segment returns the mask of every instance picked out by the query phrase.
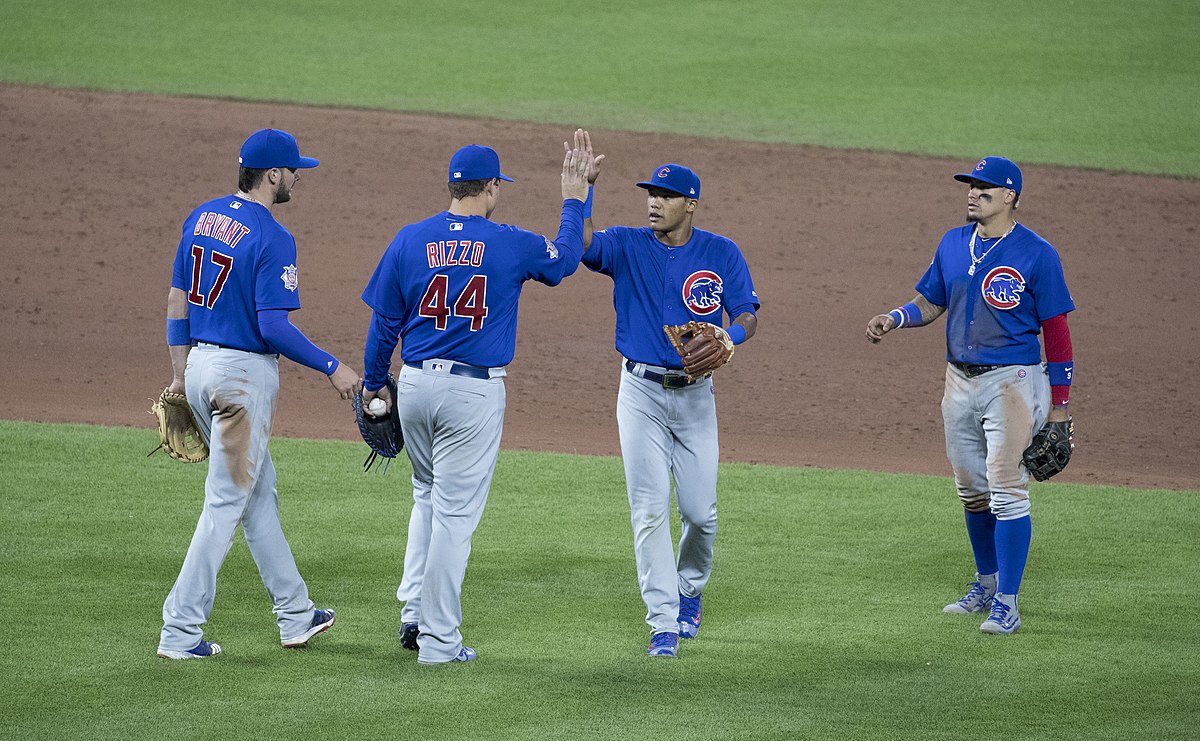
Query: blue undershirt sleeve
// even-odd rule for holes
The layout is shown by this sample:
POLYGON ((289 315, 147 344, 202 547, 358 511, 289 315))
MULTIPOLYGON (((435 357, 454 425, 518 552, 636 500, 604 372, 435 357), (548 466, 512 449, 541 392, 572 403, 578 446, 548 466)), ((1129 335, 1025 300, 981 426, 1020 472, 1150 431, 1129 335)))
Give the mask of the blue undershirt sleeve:
POLYGON ((583 222, 583 202, 573 199, 564 199, 559 231, 553 241, 562 256, 561 268, 563 274, 550 277, 553 282, 545 281, 547 285, 553 286, 558 284, 563 279, 573 274, 577 269, 584 251, 583 242, 584 227, 583 222))
POLYGON ((287 309, 268 309, 257 312, 258 328, 264 339, 273 350, 297 363, 329 375, 337 369, 339 362, 331 355, 315 345, 296 327, 290 322, 287 309))
POLYGON ((368 332, 364 353, 364 388, 369 391, 377 391, 384 386, 391 362, 391 358, 397 344, 402 323, 402 319, 396 319, 374 312, 368 332))

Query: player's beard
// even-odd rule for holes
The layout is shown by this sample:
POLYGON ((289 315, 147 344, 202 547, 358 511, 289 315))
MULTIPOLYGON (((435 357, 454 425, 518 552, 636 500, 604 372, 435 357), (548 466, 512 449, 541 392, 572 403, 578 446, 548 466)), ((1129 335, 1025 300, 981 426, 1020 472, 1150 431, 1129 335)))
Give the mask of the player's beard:
POLYGON ((291 189, 285 186, 283 182, 281 182, 279 187, 274 196, 273 201, 274 204, 281 204, 290 201, 291 195, 291 189))

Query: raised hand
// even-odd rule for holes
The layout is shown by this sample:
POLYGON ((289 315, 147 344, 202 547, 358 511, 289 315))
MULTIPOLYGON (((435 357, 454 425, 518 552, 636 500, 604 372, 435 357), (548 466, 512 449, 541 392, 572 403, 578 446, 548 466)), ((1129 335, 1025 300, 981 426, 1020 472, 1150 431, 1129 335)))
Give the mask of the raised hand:
POLYGON ((577 129, 575 133, 575 148, 585 151, 592 160, 592 165, 588 174, 588 184, 594 184, 599 176, 601 163, 605 159, 605 155, 594 155, 590 134, 587 130, 577 129))
POLYGON ((562 196, 564 200, 573 199, 585 201, 587 197, 588 187, 588 177, 593 167, 594 161, 590 152, 583 146, 580 134, 581 130, 577 130, 575 137, 576 145, 573 149, 568 143, 564 142, 565 153, 562 174, 562 196))

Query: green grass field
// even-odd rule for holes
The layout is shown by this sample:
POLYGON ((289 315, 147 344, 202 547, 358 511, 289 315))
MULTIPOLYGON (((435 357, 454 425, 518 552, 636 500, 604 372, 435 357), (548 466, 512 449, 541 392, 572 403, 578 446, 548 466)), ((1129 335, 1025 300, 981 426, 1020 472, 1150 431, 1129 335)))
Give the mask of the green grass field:
POLYGON ((395 598, 410 500, 405 459, 385 476, 361 474, 362 444, 280 439, 274 445, 286 531, 316 601, 339 610, 338 625, 303 650, 282 650, 265 593, 240 535, 225 565, 207 636, 224 644, 227 654, 205 662, 165 662, 154 657, 162 601, 178 570, 200 508, 205 468, 144 455, 156 442, 154 431, 0 422, 4 579, 0 663, 8 678, 0 721, 7 738, 411 737, 424 739, 713 738, 959 739, 980 733, 996 738, 1195 738, 1200 667, 1195 618, 1200 492, 1139 491, 1055 484, 1036 487, 1035 545, 1021 599, 1025 627, 1011 639, 982 636, 974 619, 940 614, 971 574, 960 512, 948 478, 730 465, 721 471, 721 529, 700 639, 684 644, 680 660, 647 660, 643 606, 638 595, 621 469, 618 459, 503 452, 488 508, 477 535, 464 593, 465 635, 481 656, 473 665, 422 667, 397 644, 398 608, 395 598))
POLYGON ((0 31, 0 76, 3 80, 60 86, 288 101, 542 121, 561 124, 948 155, 969 159, 999 152, 1018 160, 1200 177, 1200 106, 1194 93, 1200 76, 1200 12, 1187 0, 1016 3, 1000 6, 944 1, 905 6, 883 0, 839 3, 764 1, 655 5, 623 0, 585 5, 529 0, 397 4, 376 0, 335 3, 307 0, 280 5, 225 2, 166 3, 138 0, 92 3, 50 1, 8 4, 0 31))
MULTIPOLYGON (((7 680, 0 711, 2 738, 412 737, 422 739, 894 739, 1195 738, 1200 717, 1198 628, 1200 492, 1146 491, 1053 484, 1035 486, 1034 543, 1021 603, 1025 627, 1012 639, 981 636, 975 619, 941 615, 971 575, 961 517, 949 478, 724 465, 716 576, 706 593, 704 629, 677 660, 649 661, 619 459, 503 452, 464 591, 465 633, 481 658, 469 666, 421 668, 396 642, 399 578, 409 500, 404 459, 386 476, 359 474, 363 445, 276 439, 285 528, 316 600, 340 613, 335 629, 298 652, 281 650, 264 590, 240 537, 226 562, 208 632, 228 653, 206 662, 164 662, 154 657, 163 599, 177 573, 200 509, 204 468, 143 456, 156 442, 152 431, 0 421, 0 506, 3 512, 0 661, 7 680)), ((1185 1, 1007 4, 756 1, 650 5, 623 0, 585 6, 529 0, 400 4, 371 0, 277 4, 44 1, 6 4, 0 31, 0 80, 30 84, 350 106, 955 156, 1002 153, 1016 160, 1200 177, 1199 12, 1185 1)))

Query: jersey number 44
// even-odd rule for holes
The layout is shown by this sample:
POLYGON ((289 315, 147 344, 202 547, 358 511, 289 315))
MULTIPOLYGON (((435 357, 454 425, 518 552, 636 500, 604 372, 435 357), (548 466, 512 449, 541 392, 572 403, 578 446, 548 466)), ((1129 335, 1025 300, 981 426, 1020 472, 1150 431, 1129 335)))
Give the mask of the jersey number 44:
POLYGON ((487 276, 477 274, 472 276, 451 306, 449 302, 449 277, 444 274, 436 274, 431 280, 424 293, 419 306, 419 316, 435 319, 435 329, 446 330, 451 316, 470 319, 470 331, 474 332, 481 329, 488 314, 486 297, 487 289, 487 276))

